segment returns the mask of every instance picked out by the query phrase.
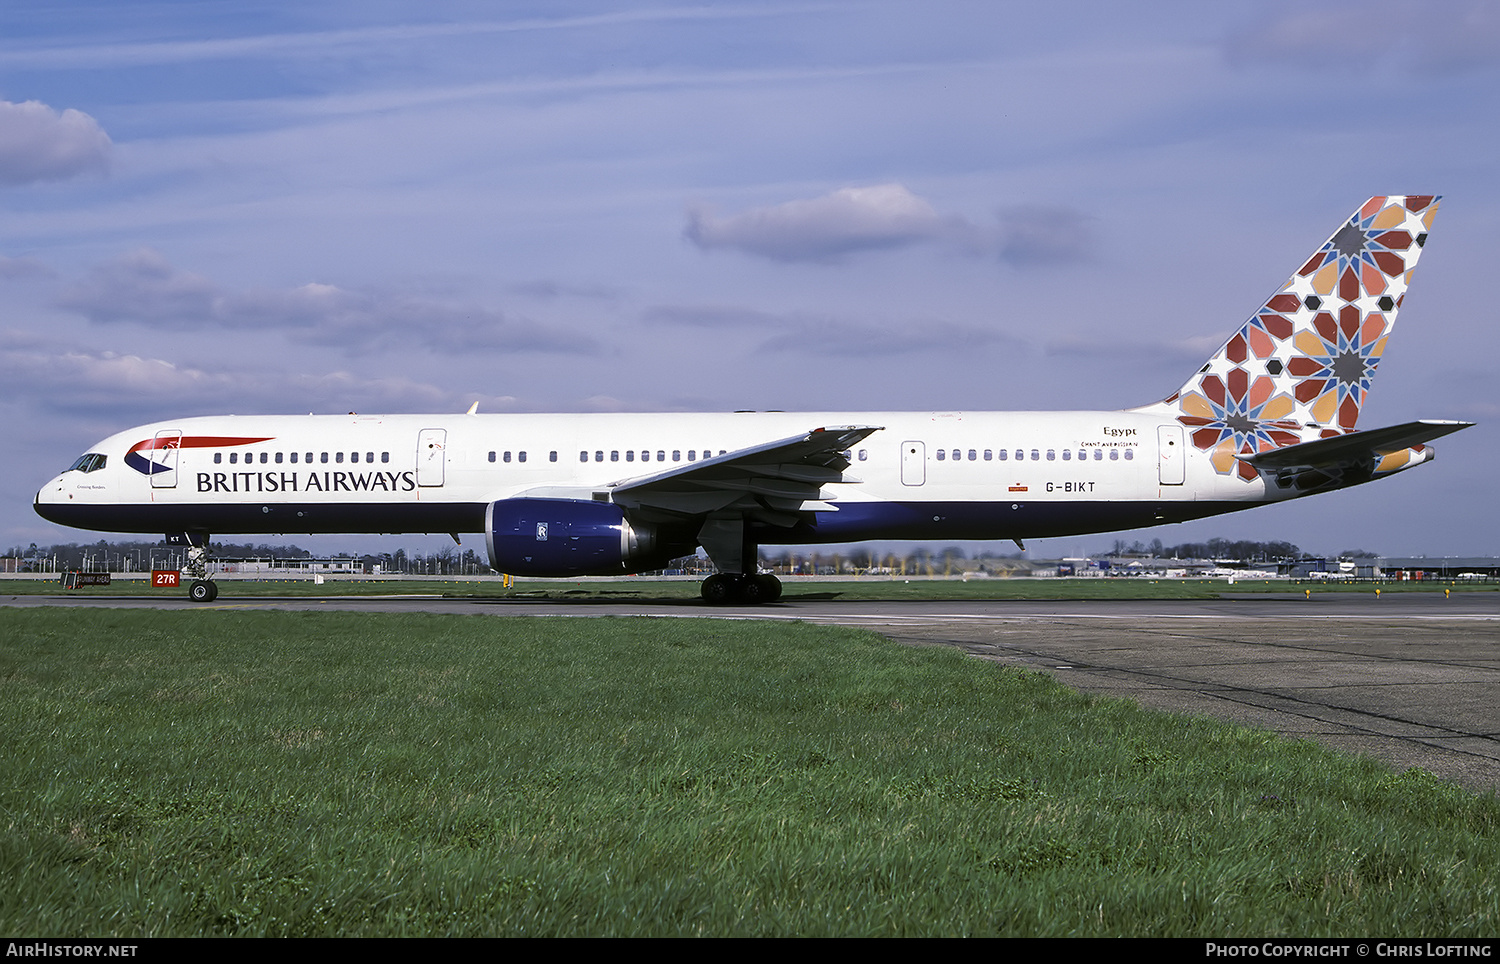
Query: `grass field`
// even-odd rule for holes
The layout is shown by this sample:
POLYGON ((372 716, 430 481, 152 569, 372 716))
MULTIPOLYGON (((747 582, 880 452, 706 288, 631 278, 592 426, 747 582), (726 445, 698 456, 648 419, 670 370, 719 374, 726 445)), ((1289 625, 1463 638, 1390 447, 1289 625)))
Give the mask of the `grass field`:
POLYGON ((1306 743, 1071 693, 1050 680, 937 649, 906 649, 869 633, 799 624, 607 618, 550 620, 408 614, 84 611, 0 608, 0 932, 35 936, 260 935, 1285 935, 1494 936, 1500 929, 1500 805, 1414 771, 1398 773, 1306 743))

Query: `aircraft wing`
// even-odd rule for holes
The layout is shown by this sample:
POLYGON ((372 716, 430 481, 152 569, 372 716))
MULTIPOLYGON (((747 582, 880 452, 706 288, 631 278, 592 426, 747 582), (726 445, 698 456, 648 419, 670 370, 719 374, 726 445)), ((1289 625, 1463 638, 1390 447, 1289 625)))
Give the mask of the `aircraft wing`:
POLYGON ((738 514, 748 521, 787 527, 797 524, 803 511, 835 509, 824 501, 823 484, 857 481, 843 476, 850 465, 848 450, 881 427, 877 426, 832 426, 816 428, 797 436, 744 448, 654 474, 620 481, 611 485, 613 502, 648 516, 675 518, 725 512, 738 514))
POLYGON ((1311 441, 1237 457, 1259 468, 1321 467, 1348 463, 1404 450, 1471 426, 1472 422, 1438 420, 1419 420, 1385 428, 1347 433, 1339 436, 1311 441))

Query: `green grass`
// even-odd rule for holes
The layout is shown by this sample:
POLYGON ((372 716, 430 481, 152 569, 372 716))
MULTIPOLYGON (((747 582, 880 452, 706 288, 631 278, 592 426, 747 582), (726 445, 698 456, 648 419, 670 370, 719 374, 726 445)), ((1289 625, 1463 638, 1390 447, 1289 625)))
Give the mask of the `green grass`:
POLYGON ((1500 928, 1500 806, 1415 770, 1397 774, 1372 762, 1224 724, 1146 712, 1131 703, 1077 695, 1048 679, 937 649, 903 648, 870 633, 801 624, 608 618, 543 620, 410 614, 84 611, 0 608, 0 932, 40 936, 259 935, 1288 935, 1493 936, 1500 928))

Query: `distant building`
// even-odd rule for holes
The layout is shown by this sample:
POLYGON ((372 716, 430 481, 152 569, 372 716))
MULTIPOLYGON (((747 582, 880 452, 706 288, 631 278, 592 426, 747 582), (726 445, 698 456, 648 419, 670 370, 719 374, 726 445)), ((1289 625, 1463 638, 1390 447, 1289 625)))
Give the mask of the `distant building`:
POLYGON ((1500 578, 1500 557, 1381 557, 1376 561, 1381 574, 1388 578, 1457 580, 1492 579, 1500 578))

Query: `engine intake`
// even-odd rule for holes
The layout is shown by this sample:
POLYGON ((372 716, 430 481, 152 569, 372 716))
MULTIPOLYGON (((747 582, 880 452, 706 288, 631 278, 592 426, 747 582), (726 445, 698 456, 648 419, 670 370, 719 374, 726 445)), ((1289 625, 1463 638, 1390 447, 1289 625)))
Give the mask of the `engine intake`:
POLYGON ((658 556, 656 534, 653 528, 632 526, 619 506, 608 502, 557 499, 517 498, 492 502, 486 510, 486 532, 489 563, 494 570, 515 575, 544 576, 615 575, 659 567, 665 561, 658 556))

